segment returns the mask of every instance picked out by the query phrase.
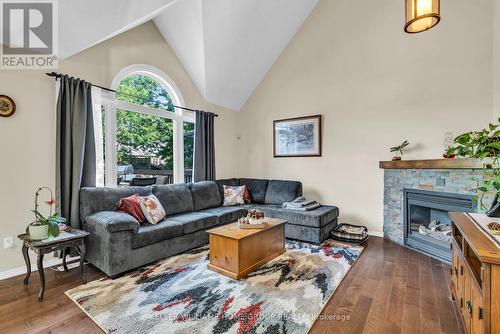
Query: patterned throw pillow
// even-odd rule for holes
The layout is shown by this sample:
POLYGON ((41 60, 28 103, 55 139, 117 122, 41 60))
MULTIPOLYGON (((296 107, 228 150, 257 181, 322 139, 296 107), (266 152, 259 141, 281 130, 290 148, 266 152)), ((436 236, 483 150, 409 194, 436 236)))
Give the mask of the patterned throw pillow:
POLYGON ((244 195, 245 186, 241 186, 239 187, 237 186, 223 185, 224 193, 224 199, 223 206, 227 206, 242 205, 244 204, 243 193, 244 195))
POLYGON ((244 187, 243 199, 245 204, 249 204, 251 203, 250 194, 247 186, 246 185, 242 186, 244 187))
POLYGON ((145 221, 145 217, 142 211, 140 204, 141 198, 138 193, 134 194, 134 195, 120 199, 117 204, 117 210, 127 213, 132 216, 136 219, 141 223, 145 221))
POLYGON ((154 195, 147 196, 141 197, 140 204, 143 213, 147 221, 152 224, 156 224, 162 220, 166 217, 165 211, 157 197, 154 195))

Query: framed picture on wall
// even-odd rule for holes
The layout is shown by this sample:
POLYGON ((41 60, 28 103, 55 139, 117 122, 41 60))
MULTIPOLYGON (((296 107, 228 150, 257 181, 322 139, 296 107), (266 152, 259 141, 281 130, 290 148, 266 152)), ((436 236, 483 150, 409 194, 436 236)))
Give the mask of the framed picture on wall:
POLYGON ((321 115, 310 116, 278 120, 273 121, 273 133, 274 157, 317 157, 322 155, 322 144, 321 115))

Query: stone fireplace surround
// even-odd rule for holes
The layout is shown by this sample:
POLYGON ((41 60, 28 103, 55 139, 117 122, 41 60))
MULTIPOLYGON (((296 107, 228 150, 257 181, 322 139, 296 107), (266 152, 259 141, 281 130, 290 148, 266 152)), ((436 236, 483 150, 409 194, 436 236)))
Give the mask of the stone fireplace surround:
MULTIPOLYGON (((470 159, 437 159, 435 160, 387 161, 381 161, 379 165, 384 171, 384 223, 383 225, 384 237, 403 245, 404 245, 404 189, 417 189, 441 192, 470 195, 477 196, 476 189, 483 179, 482 172, 482 166, 479 161, 470 159)), ((485 202, 490 202, 493 196, 489 194, 485 194, 485 202)), ((478 211, 480 205, 478 200, 478 211)))

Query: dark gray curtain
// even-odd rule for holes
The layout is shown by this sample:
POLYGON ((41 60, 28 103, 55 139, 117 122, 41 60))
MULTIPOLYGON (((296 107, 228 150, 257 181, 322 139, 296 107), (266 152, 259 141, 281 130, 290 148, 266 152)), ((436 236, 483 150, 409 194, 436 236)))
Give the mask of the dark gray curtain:
POLYGON ((194 163, 193 178, 195 182, 210 180, 215 180, 215 158, 214 135, 214 119, 215 115, 212 113, 201 111, 196 111, 194 148, 194 163))
POLYGON ((64 75, 60 79, 60 88, 57 103, 56 133, 57 137, 56 152, 56 191, 58 198, 58 207, 62 216, 68 220, 67 224, 75 228, 81 228, 79 216, 79 192, 81 187, 95 187, 96 181, 95 142, 93 120, 93 112, 91 94, 91 85, 85 81, 64 75))

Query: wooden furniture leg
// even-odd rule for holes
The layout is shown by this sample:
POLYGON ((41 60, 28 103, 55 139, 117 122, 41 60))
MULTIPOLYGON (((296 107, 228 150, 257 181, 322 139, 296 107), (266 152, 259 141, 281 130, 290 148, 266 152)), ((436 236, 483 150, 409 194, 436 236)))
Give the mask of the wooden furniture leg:
POLYGON ((62 254, 63 266, 65 272, 68 272, 68 269, 66 261, 67 252, 67 248, 65 248, 62 250, 62 254))
POLYGON ((86 251, 86 247, 84 242, 83 239, 79 247, 80 255, 80 261, 79 265, 80 273, 82 284, 86 284, 87 282, 84 276, 84 268, 83 268, 85 257, 86 251))
POLYGON ((31 267, 29 255, 28 253, 29 247, 23 241, 22 252, 25 261, 26 267, 26 274, 23 282, 25 286, 26 284, 27 286, 31 273, 31 267))
POLYGON ((44 255, 42 251, 40 251, 39 250, 38 255, 37 265, 40 278, 41 287, 40 288, 39 297, 39 301, 42 301, 43 299, 45 287, 45 281, 43 263, 43 259, 44 255))

